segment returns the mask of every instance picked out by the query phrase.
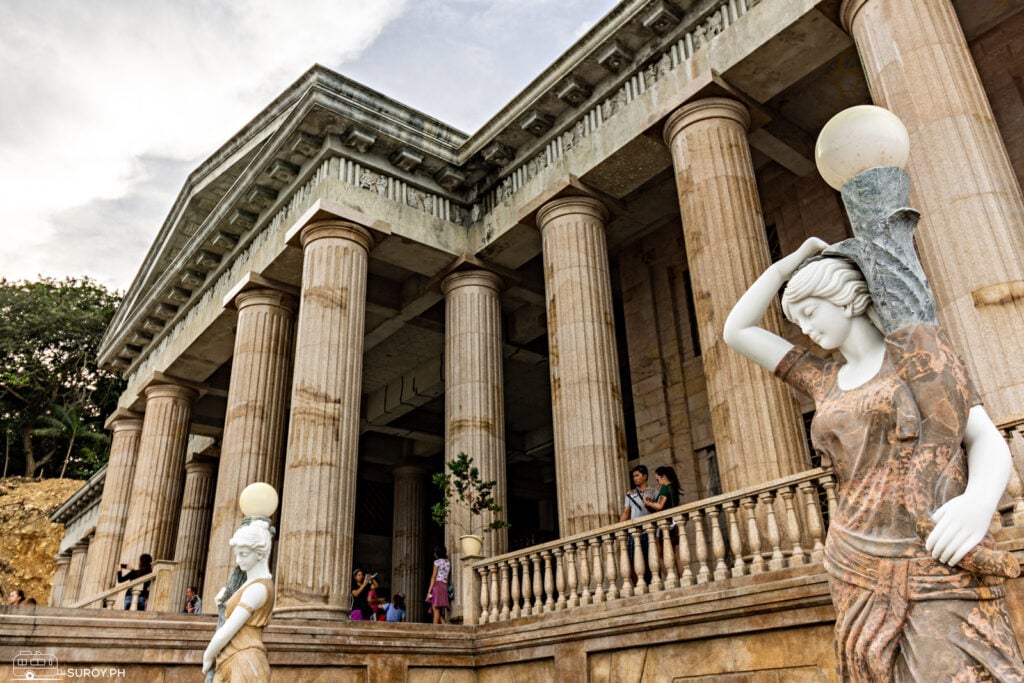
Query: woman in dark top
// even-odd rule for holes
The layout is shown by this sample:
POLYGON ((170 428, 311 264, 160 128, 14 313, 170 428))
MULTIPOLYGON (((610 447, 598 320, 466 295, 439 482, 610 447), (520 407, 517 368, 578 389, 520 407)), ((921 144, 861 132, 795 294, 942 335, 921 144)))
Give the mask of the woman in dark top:
POLYGON ((660 487, 656 499, 645 498, 645 506, 652 511, 657 511, 678 506, 681 489, 677 475, 671 466, 662 466, 655 469, 656 480, 660 487))
POLYGON ((350 612, 350 620, 370 620, 372 613, 368 598, 374 578, 368 577, 362 569, 356 569, 353 574, 352 587, 351 589, 352 601, 350 612))
MULTIPOLYGON (((127 571, 127 564, 121 564, 117 574, 117 582, 119 583, 133 580, 152 573, 152 557, 148 554, 142 554, 139 559, 139 567, 127 571)), ((138 611, 145 611, 148 599, 150 584, 151 582, 148 581, 143 584, 142 590, 138 596, 137 607, 138 611)), ((124 610, 130 610, 132 599, 130 590, 125 594, 124 603, 124 610)))

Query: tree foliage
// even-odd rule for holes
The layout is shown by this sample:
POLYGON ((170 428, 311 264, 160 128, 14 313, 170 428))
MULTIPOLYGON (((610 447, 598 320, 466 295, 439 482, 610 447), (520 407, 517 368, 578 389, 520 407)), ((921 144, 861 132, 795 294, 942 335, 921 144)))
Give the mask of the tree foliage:
POLYGON ((508 522, 497 517, 503 510, 494 497, 493 490, 498 481, 483 481, 472 457, 460 452, 455 459, 448 462, 448 471, 434 474, 431 481, 442 491, 442 500, 431 507, 432 519, 439 525, 443 526, 451 521, 466 534, 476 534, 478 527, 480 532, 487 533, 493 530, 509 528, 508 522), (469 510, 470 515, 468 527, 462 524, 453 511, 458 507, 469 510), (492 512, 495 516, 489 524, 484 525, 477 519, 486 512, 492 512))
POLYGON ((64 280, 44 279, 37 282, 13 282, 0 278, 0 422, 5 474, 20 471, 27 477, 69 473, 75 476, 88 476, 106 461, 109 441, 102 430, 103 420, 114 408, 125 383, 117 375, 98 368, 97 355, 100 342, 121 297, 93 280, 70 278, 64 280))

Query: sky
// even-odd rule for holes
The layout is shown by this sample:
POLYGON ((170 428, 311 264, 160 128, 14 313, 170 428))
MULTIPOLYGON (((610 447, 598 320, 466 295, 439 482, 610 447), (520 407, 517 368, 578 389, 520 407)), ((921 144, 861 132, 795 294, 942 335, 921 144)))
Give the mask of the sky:
POLYGON ((36 280, 40 277, 90 277, 119 292, 128 288, 188 174, 316 62, 468 133, 474 133, 616 4, 616 0, 187 0, 0 0, 0 278, 36 280))

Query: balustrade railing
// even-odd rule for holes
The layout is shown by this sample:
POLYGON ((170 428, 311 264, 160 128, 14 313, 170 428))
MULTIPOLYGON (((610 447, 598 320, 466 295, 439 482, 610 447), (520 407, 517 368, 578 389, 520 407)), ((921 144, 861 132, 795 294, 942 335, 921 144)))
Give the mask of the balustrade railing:
MULTIPOLYGON (((467 623, 482 624, 559 611, 651 593, 704 584, 822 561, 827 520, 835 504, 835 478, 831 470, 819 468, 744 490, 691 503, 615 525, 472 563, 470 569, 479 588, 478 603, 466 610, 467 623)), ((477 600, 474 587, 470 598, 477 600)))

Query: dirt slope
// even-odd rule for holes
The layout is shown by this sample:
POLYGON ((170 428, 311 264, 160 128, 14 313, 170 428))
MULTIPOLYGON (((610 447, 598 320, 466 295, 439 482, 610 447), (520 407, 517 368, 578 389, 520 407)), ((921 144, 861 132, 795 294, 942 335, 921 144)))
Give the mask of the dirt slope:
POLYGON ((5 595, 10 589, 21 588, 27 597, 35 598, 40 605, 47 605, 55 566, 54 558, 64 534, 64 526, 48 521, 48 515, 83 485, 84 481, 65 479, 32 480, 20 477, 0 479, 0 585, 5 595))

